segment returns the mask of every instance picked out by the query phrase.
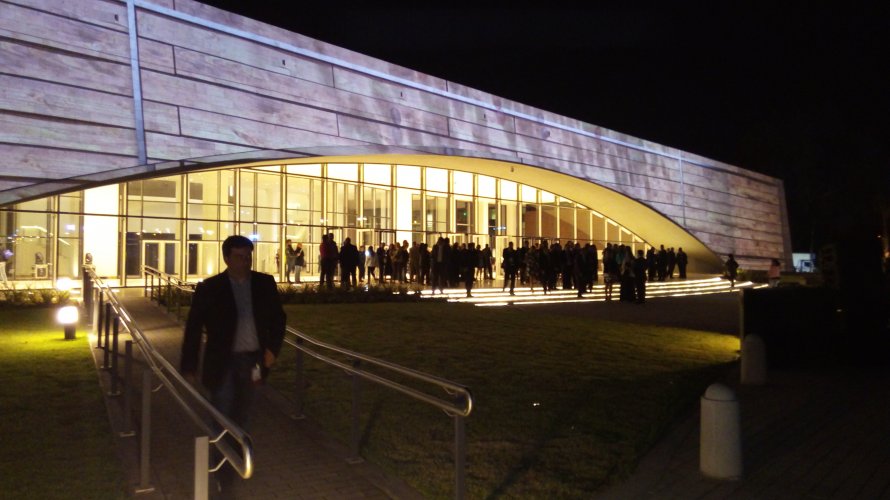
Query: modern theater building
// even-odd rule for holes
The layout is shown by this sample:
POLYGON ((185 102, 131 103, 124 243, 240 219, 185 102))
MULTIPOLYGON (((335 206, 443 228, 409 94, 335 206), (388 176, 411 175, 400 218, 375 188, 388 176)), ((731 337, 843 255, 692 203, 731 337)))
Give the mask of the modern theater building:
POLYGON ((349 236, 357 245, 410 241, 434 243, 441 234, 455 241, 490 244, 498 256, 507 243, 550 241, 649 246, 684 247, 694 272, 719 272, 727 253, 734 253, 743 268, 766 268, 773 257, 791 264, 790 238, 781 180, 507 100, 188 0, 0 0, 0 244, 14 252, 6 271, 12 283, 77 277, 88 254, 99 273, 122 285, 142 283, 142 264, 194 281, 221 270, 220 242, 228 235, 241 234, 256 240, 255 268, 281 277, 281 262, 275 262, 287 239, 304 243, 309 274, 317 273, 317 248, 323 233, 333 232, 338 243, 349 236))

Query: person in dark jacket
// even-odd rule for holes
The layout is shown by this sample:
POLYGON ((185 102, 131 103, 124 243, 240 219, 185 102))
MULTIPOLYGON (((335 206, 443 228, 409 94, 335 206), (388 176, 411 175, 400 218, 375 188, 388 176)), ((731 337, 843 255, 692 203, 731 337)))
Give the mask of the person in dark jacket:
POLYGON ((357 280, 356 273, 359 260, 359 252, 355 245, 351 243, 351 238, 347 237, 343 242, 339 255, 341 274, 341 288, 357 287, 357 280))
MULTIPOLYGON (((209 390, 211 405, 243 429, 247 426, 255 385, 265 380, 281 349, 286 326, 286 315, 281 305, 276 282, 271 275, 251 271, 253 243, 243 236, 230 236, 223 242, 222 250, 227 269, 197 285, 186 322, 180 360, 180 370, 187 380, 194 383, 197 371, 202 335, 206 329, 206 342, 202 367, 201 382, 209 390)), ((230 494, 236 472, 230 467, 225 467, 218 472, 216 490, 225 495, 230 494)))
MULTIPOLYGON (((263 382, 281 349, 286 326, 286 315, 282 308, 276 282, 271 275, 251 271, 253 243, 243 236, 231 236, 223 242, 222 249, 226 270, 197 284, 185 327, 180 360, 180 372, 194 385, 197 371, 202 335, 206 329, 206 341, 202 366, 201 381, 210 393, 210 402, 217 410, 243 429, 247 427, 248 419, 256 385, 263 382)), ((215 489, 225 497, 230 497, 236 474, 231 467, 225 466, 216 473, 215 489)), ((213 461, 221 461, 221 455, 214 453, 213 461)))
MULTIPOLYGON (((577 296, 582 297, 583 293, 587 291, 588 283, 590 278, 589 273, 589 269, 587 260, 588 252, 586 251, 579 244, 574 247, 572 254, 573 264, 571 270, 574 274, 573 279, 575 287, 577 291, 577 296)), ((566 267, 567 271, 570 268, 566 267)))
POLYGON ((473 242, 467 244, 466 248, 461 250, 460 255, 460 259, 462 275, 465 285, 467 297, 472 297, 472 290, 476 264, 479 258, 479 252, 475 247, 473 242))
POLYGON ((648 265, 646 257, 644 255, 643 250, 638 250, 636 259, 633 261, 633 265, 635 300, 636 304, 642 304, 645 302, 646 286, 646 278, 648 265))
POLYGON ((687 254, 683 251, 682 247, 679 247, 676 257, 676 262, 679 272, 679 279, 687 279, 686 269, 688 264, 688 258, 687 254))
POLYGON ((196 376, 202 334, 206 328, 207 337, 204 355, 201 382, 210 391, 212 404, 239 425, 244 426, 247 421, 254 384, 264 378, 280 352, 285 331, 286 315, 282 307, 275 281, 271 275, 251 271, 253 243, 243 236, 231 236, 224 241, 222 248, 226 270, 198 284, 196 288, 186 323, 181 354, 181 372, 188 377, 196 376))
POLYGON ((734 283, 737 277, 737 272, 739 265, 735 259, 733 254, 729 254, 728 259, 725 264, 727 278, 731 281, 731 288, 734 287, 734 283))
POLYGON ((431 285, 430 277, 431 267, 431 255, 427 243, 424 242, 420 244, 418 253, 419 255, 419 272, 418 283, 422 285, 431 285))
POLYGON ((667 272, 666 277, 673 280, 673 275, 676 263, 676 256, 673 247, 670 247, 667 252, 667 272))
POLYGON ((508 285, 510 295, 514 295, 514 292, 517 270, 519 266, 518 257, 518 252, 514 249, 512 241, 508 243, 508 247, 503 250, 502 255, 502 266, 504 273, 504 285, 502 289, 503 292, 508 285))
POLYGON ((433 248, 431 258, 431 265, 433 284, 433 292, 434 294, 437 287, 441 293, 444 293, 444 288, 448 286, 450 263, 452 259, 452 253, 449 238, 439 237, 437 242, 433 248))
POLYGON ((588 283, 588 291, 593 292, 593 285, 597 283, 599 279, 599 255, 597 247, 594 243, 588 250, 588 262, 590 277, 591 277, 588 283))

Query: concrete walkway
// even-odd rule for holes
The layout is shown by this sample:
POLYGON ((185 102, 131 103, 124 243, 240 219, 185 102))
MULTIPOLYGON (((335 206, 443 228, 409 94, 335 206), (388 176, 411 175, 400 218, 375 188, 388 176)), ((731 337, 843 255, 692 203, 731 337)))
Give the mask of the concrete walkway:
MULTIPOLYGON (((699 444, 700 410, 698 405, 672 427, 670 433, 643 458, 636 471, 626 480, 593 495, 594 500, 734 499, 890 499, 890 371, 885 367, 852 366, 848 363, 838 363, 832 366, 769 372, 764 386, 740 386, 737 371, 721 382, 735 389, 740 403, 744 474, 740 481, 723 481, 706 478, 699 471, 699 444)), ((582 307, 566 304, 531 306, 537 311, 547 307, 551 312, 626 322, 682 327, 738 334, 738 296, 725 295, 655 299, 643 305, 612 303, 586 304, 582 307)))
POLYGON ((869 499, 890 498, 890 379, 886 370, 855 369, 833 369, 822 371, 772 372, 765 387, 736 387, 740 403, 744 473, 739 481, 723 481, 706 478, 699 471, 699 418, 698 409, 681 422, 644 458, 636 471, 628 480, 597 495, 597 499, 869 499))
MULTIPOLYGON (((238 480, 235 489, 237 498, 262 499, 414 499, 422 497, 399 479, 385 473, 371 463, 347 464, 349 450, 328 438, 308 419, 296 421, 290 418, 288 403, 266 386, 260 388, 252 411, 249 431, 253 440, 255 456, 255 474, 248 480, 238 480)), ((193 499, 194 438, 200 434, 198 428, 173 399, 165 387, 152 395, 151 482, 154 492, 135 496, 141 499, 193 499)), ((128 290, 121 294, 122 302, 152 343, 173 366, 178 366, 183 327, 160 308, 141 296, 141 290, 128 290)), ((118 438, 121 459, 130 473, 129 481, 132 486, 139 484, 138 435, 118 438)), ((124 426, 119 401, 110 400, 109 408, 114 430, 121 430, 124 426)), ((139 408, 137 394, 134 407, 139 408)), ((101 350, 96 350, 97 357, 101 357, 101 350)))

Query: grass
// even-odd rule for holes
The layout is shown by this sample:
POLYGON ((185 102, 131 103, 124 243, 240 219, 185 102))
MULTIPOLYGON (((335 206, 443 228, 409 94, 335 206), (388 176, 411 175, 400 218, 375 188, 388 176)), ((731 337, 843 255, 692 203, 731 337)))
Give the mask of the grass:
MULTIPOLYGON (((467 305, 426 302, 409 304, 287 305, 289 323, 316 338, 470 386, 477 406, 467 420, 468 466, 469 498, 583 498, 603 486, 628 476, 641 456, 736 358, 739 345, 737 337, 705 332, 552 316, 520 308, 480 308, 467 305)), ((367 383, 362 396, 361 454, 399 475, 429 498, 453 497, 453 422, 443 412, 367 383)), ((349 377, 310 358, 305 368, 309 383, 305 413, 348 443, 351 395, 349 377)), ((286 348, 270 382, 286 393, 292 392, 294 350, 286 348)))
POLYGON ((124 476, 115 454, 115 447, 95 369, 85 335, 79 332, 77 340, 65 341, 61 327, 54 324, 50 309, 40 308, 0 309, 0 404, 0 441, 0 497, 22 499, 111 499, 126 498, 124 476))

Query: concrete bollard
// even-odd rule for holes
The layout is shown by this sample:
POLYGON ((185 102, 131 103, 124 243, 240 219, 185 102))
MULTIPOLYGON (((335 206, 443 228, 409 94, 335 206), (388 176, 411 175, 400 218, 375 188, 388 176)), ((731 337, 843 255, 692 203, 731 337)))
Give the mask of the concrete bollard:
POLYGON ((766 383, 767 374, 766 351, 765 344, 763 340, 760 336, 751 334, 745 336, 742 344, 741 367, 741 383, 747 385, 762 385, 766 383))
POLYGON ((739 403, 733 390, 723 384, 715 383, 708 388, 701 399, 700 467, 701 472, 707 476, 718 479, 736 480, 742 478, 742 459, 739 403))

